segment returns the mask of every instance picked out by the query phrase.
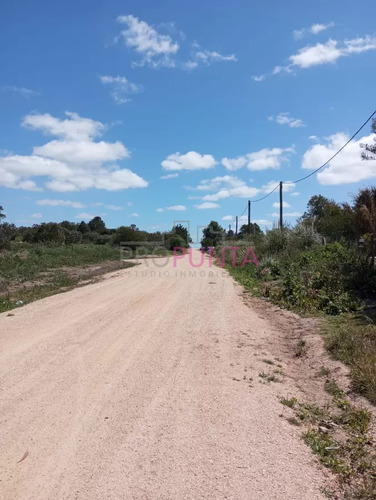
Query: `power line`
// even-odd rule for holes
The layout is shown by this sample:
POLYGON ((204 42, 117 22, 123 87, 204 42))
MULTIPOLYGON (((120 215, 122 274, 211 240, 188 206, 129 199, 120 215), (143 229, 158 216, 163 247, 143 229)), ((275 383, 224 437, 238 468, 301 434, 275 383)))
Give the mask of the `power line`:
MULTIPOLYGON (((368 123, 372 119, 376 113, 376 109, 367 119, 357 130, 341 148, 334 154, 323 164, 312 172, 305 176, 301 178, 294 181, 281 181, 283 185, 284 184, 295 184, 305 180, 312 176, 329 164, 335 157, 339 155, 358 134, 368 123)), ((261 202, 275 192, 280 186, 280 182, 272 190, 262 197, 258 199, 254 200, 249 200, 253 203, 261 202)), ((247 205, 246 208, 240 217, 242 217, 247 209, 247 205)), ((234 221, 237 219, 235 217, 234 221)))
POLYGON ((288 181, 282 182, 285 184, 295 184, 307 179, 319 171, 331 162, 340 152, 347 147, 347 146, 356 136, 367 124, 373 117, 376 113, 376 109, 369 117, 361 126, 350 138, 344 145, 321 166, 309 174, 305 176, 304 177, 294 181, 288 181))
POLYGON ((247 204, 243 212, 240 216, 241 218, 247 210, 248 206, 248 204, 247 204))
POLYGON ((251 200, 251 203, 254 203, 259 202, 263 200, 269 196, 277 190, 279 186, 279 182, 272 191, 271 191, 267 194, 261 198, 256 200, 251 200))

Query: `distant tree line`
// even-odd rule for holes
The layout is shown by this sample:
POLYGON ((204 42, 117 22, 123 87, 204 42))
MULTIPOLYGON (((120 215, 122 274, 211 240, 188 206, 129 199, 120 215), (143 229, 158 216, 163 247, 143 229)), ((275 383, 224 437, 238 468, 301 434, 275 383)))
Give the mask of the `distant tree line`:
POLYGON ((130 243, 133 247, 145 243, 152 243, 170 250, 175 246, 188 247, 191 239, 187 229, 181 225, 176 225, 168 232, 152 232, 142 231, 134 224, 127 226, 121 226, 117 229, 107 228, 101 217, 97 216, 87 222, 83 221, 76 223, 65 220, 59 223, 52 222, 36 224, 30 227, 22 226, 18 227, 14 224, 5 222, 4 208, 0 205, 0 248, 4 249, 13 242, 23 242, 31 244, 62 245, 84 244, 105 245, 117 245, 130 243))

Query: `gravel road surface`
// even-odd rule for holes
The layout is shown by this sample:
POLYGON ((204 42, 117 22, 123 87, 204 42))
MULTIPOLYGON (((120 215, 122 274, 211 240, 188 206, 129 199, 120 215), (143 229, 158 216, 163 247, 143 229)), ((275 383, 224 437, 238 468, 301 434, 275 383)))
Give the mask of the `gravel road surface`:
POLYGON ((267 319, 243 303, 241 287, 221 268, 210 268, 207 261, 202 268, 191 268, 187 258, 173 266, 173 259, 146 260, 136 267, 112 273, 99 282, 38 301, 0 316, 0 498, 6 500, 96 500, 198 500, 202 499, 261 500, 325 500, 320 489, 326 478, 300 436, 301 430, 280 417, 282 407, 278 395, 292 395, 293 382, 267 383, 258 375, 269 366, 262 362, 270 338, 278 333, 267 319))

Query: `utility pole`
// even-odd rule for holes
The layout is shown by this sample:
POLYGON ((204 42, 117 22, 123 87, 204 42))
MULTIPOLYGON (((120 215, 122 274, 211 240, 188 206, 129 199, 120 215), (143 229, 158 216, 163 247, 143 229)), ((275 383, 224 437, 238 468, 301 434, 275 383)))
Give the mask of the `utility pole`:
POLYGON ((279 226, 280 230, 284 229, 283 228, 283 189, 283 185, 282 181, 280 181, 279 190, 280 207, 279 226))
POLYGON ((235 233, 237 236, 238 232, 238 216, 236 216, 236 229, 235 233))
POLYGON ((251 202, 252 201, 248 200, 248 226, 250 232, 251 213, 251 202))

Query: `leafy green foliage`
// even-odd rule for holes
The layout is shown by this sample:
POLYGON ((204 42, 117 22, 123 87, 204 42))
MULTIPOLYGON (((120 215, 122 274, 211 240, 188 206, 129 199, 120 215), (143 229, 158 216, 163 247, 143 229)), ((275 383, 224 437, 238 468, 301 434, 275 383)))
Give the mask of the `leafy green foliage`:
MULTIPOLYGON (((368 144, 363 144, 360 146, 366 150, 362 152, 362 159, 365 160, 375 160, 376 158, 376 137, 374 137, 374 143, 368 144)), ((372 126, 372 131, 375 135, 376 133, 376 119, 373 119, 372 126)))
POLYGON ((91 231, 96 232, 100 234, 102 234, 106 231, 106 227, 105 224, 101 218, 102 217, 96 216, 96 217, 89 221, 88 226, 91 231))
POLYGON ((357 309, 358 303, 354 291, 356 286, 366 283, 369 276, 369 268, 367 264, 357 252, 338 243, 334 243, 325 246, 317 247, 313 251, 304 252, 297 258, 287 264, 282 272, 280 287, 273 292, 273 297, 285 305, 301 311, 310 311, 319 310, 331 315, 357 309))
POLYGON ((62 245, 65 243, 65 239, 66 233, 68 233, 67 229, 56 223, 43 223, 40 225, 33 226, 33 228, 24 235, 24 242, 41 244, 50 243, 57 245, 62 245))
POLYGON ((225 230, 221 227, 217 221, 211 221, 207 227, 203 231, 203 237, 201 241, 202 247, 206 248, 211 246, 215 247, 222 244, 225 240, 226 235, 225 230))
POLYGON ((247 224, 242 225, 238 234, 239 238, 243 238, 248 236, 251 235, 259 234, 262 232, 261 229, 257 223, 250 223, 249 225, 247 224))
POLYGON ((321 195, 316 195, 311 197, 307 205, 307 211, 302 215, 301 222, 306 226, 310 226, 316 230, 321 235, 330 241, 337 241, 343 238, 348 239, 354 239, 356 235, 355 218, 355 211, 347 204, 339 204, 321 195))

